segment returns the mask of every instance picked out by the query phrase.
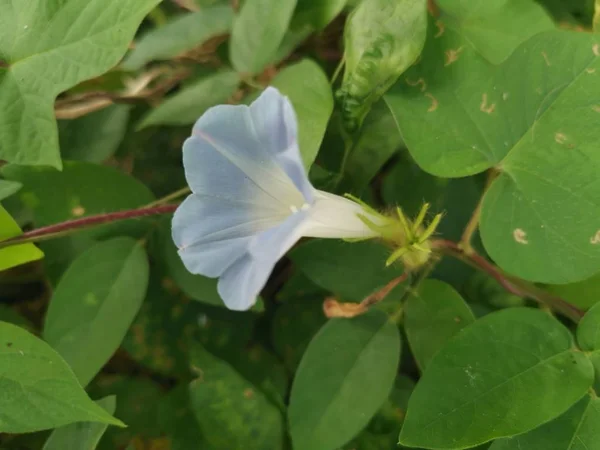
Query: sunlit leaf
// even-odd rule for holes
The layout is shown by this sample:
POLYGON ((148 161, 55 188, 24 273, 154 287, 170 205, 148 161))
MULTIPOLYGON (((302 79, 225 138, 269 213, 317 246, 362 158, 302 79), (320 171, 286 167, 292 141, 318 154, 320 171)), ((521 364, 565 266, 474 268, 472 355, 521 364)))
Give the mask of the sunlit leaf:
POLYGON ((76 259, 65 273, 56 287, 47 312, 43 334, 45 339, 67 361, 83 386, 87 385, 119 347, 127 331, 138 312, 147 289, 149 271, 147 257, 141 243, 129 238, 117 238, 96 244, 76 259))
POLYGON ((61 166, 57 129, 53 108, 54 99, 60 93, 87 79, 100 75, 118 63, 143 18, 161 0, 139 0, 132 2, 124 2, 120 0, 22 0, 16 3, 9 0, 1 0, 0 8, 0 111, 0 159, 19 164, 61 166))
MULTIPOLYGON (((38 260, 45 255, 32 243, 18 245, 5 247, 0 249, 0 271, 4 270, 32 261, 38 260)), ((0 241, 21 235, 22 231, 14 220, 4 208, 0 205, 0 241)))
POLYGON ((0 400, 0 409, 2 413, 0 424, 0 431, 10 433, 23 433, 53 428, 76 422, 94 422, 123 426, 121 422, 113 417, 89 398, 64 360, 47 344, 21 328, 4 322, 0 322, 0 345, 2 349, 0 356, 0 389, 3 394, 0 400))
POLYGON ((250 75, 260 73, 268 64, 272 62, 283 39, 296 5, 296 0, 245 0, 234 19, 231 36, 230 51, 230 58, 233 66, 239 73, 250 75), (268 10, 268 20, 265 14, 268 10))
POLYGON ((240 81, 239 74, 229 70, 224 70, 201 78, 189 84, 174 94, 165 98, 162 103, 148 113, 138 125, 138 129, 142 129, 152 125, 185 125, 193 123, 210 107, 226 102, 234 93, 240 81))
POLYGON ((390 393, 398 366, 400 354, 400 338, 396 325, 388 320, 387 316, 378 310, 352 319, 335 319, 326 324, 312 340, 303 357, 294 380, 290 399, 289 416, 290 433, 295 450, 335 450, 358 434, 382 405, 390 393))
POLYGON ((409 343, 414 356, 421 369, 425 369, 435 354, 447 344, 450 339, 466 326, 475 321, 473 314, 469 307, 459 294, 451 287, 443 282, 431 279, 423 282, 417 291, 407 299, 404 309, 404 324, 409 343))
MULTIPOLYGON (((86 422, 82 422, 68 425, 55 429, 46 442, 42 450, 94 450, 109 424, 86 422)), ((95 402, 110 414, 114 414, 116 407, 116 399, 113 395, 99 400, 95 402)))
POLYGON ((588 359, 574 347, 571 333, 554 318, 542 311, 524 308, 510 308, 485 316, 462 330, 433 357, 411 397, 406 418, 400 437, 400 443, 407 446, 439 449, 471 447, 494 439, 527 432, 560 415, 584 395, 593 382, 593 368, 588 359))
POLYGON ((229 5, 216 5, 203 8, 197 12, 178 16, 163 26, 153 29, 145 34, 135 43, 135 47, 127 56, 121 65, 124 70, 139 70, 147 63, 154 60, 167 60, 180 55, 199 46, 212 37, 227 33, 231 27, 233 16, 233 11, 229 5))
POLYGON ((311 166, 317 155, 331 114, 333 110, 333 97, 327 77, 320 67, 313 61, 307 59, 285 68, 272 80, 271 84, 280 90, 282 94, 289 98, 293 106, 298 120, 299 146, 304 164, 307 169, 311 166))

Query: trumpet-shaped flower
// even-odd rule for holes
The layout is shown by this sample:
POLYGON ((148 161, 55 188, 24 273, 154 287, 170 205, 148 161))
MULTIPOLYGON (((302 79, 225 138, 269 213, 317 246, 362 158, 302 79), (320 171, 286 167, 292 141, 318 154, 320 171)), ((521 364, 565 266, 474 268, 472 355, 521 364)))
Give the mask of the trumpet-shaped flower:
POLYGON ((250 105, 221 105, 211 108, 197 121, 183 147, 183 163, 187 180, 192 192, 178 208, 172 221, 172 236, 184 264, 191 273, 219 278, 218 290, 227 307, 236 310, 246 310, 252 306, 276 263, 301 237, 340 238, 369 238, 379 235, 373 224, 381 224, 382 217, 345 198, 315 189, 310 183, 301 160, 297 137, 297 121, 291 103, 274 88, 268 88, 250 105))

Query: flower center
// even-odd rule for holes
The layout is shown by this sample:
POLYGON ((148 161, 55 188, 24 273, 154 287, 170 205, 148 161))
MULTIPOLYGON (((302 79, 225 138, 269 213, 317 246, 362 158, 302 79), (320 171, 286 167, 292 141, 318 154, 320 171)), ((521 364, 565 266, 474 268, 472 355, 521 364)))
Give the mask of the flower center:
POLYGON ((309 204, 305 202, 299 208, 295 205, 290 205, 289 210, 294 214, 301 210, 304 211, 309 209, 310 207, 310 205, 309 204))

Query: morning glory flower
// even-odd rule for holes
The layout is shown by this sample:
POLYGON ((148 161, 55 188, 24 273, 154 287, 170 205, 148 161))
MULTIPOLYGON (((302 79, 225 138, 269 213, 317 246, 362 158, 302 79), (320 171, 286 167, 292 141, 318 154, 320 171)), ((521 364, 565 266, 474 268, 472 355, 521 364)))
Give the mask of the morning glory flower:
POLYGON ((194 125, 192 134, 183 145, 183 163, 187 180, 192 192, 176 210, 172 224, 172 236, 184 265, 191 273, 218 278, 218 291, 227 307, 234 310, 247 310, 253 305, 278 260, 302 237, 366 239, 379 236, 376 225, 382 223, 383 217, 351 200, 316 189, 309 182, 298 147, 296 116, 290 101, 270 86, 250 105, 219 105, 207 110, 194 125))

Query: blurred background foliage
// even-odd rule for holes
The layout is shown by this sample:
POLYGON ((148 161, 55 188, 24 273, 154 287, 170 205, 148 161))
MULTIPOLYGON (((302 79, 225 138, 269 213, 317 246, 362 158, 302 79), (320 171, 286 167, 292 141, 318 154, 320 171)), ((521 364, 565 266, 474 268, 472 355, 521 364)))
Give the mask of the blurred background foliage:
MULTIPOLYGON (((340 300, 357 302, 399 275, 397 269, 380 270, 387 250, 371 243, 353 244, 315 240, 301 244, 279 263, 256 307, 246 313, 225 310, 216 292, 216 281, 186 272, 170 239, 170 216, 109 224, 38 244, 46 257, 0 272, 0 318, 47 340, 73 368, 93 400, 116 396, 115 416, 127 424, 127 428, 110 426, 105 430, 86 430, 89 445, 72 430, 47 440, 51 432, 0 434, 0 449, 93 449, 95 432, 98 449, 163 450, 272 450, 292 448, 287 421, 291 384, 307 346, 326 322, 322 301, 333 295, 340 300), (76 306, 85 299, 95 305, 92 313, 76 306)), ((484 189, 487 177, 439 178, 420 169, 408 152, 385 100, 375 100, 345 161, 344 115, 336 108, 330 82, 343 55, 344 24, 358 1, 348 0, 232 0, 164 0, 149 11, 120 63, 106 73, 78 84, 59 95, 55 104, 63 169, 9 165, 3 168, 0 190, 4 207, 24 231, 78 217, 139 207, 182 189, 186 185, 181 164, 181 147, 196 119, 211 106, 223 103, 249 103, 264 86, 272 84, 290 97, 302 124, 303 155, 315 187, 338 193, 351 192, 380 209, 399 205, 413 217, 426 200, 435 212, 446 213, 438 235, 458 241, 484 189)), ((402 349, 388 348, 390 355, 401 355, 401 373, 392 368, 393 388, 372 417, 340 426, 331 441, 342 439, 340 450, 386 450, 395 448, 410 394, 419 376, 422 352, 416 360, 402 329, 402 349)), ((523 299, 506 293, 491 279, 459 261, 445 258, 431 275, 467 300, 466 322, 506 307, 529 304, 523 299)), ((584 31, 592 28, 594 8, 593 0, 537 0, 548 20, 565 29, 584 31)), ((598 276, 580 284, 550 287, 584 309, 597 302, 600 283, 598 276)), ((407 283, 399 285, 377 309, 389 312, 410 294, 407 283)), ((321 450, 300 437, 295 450, 321 450)), ((379 330, 372 340, 399 330, 379 330)), ((317 386, 313 395, 328 395, 317 386)), ((310 409, 292 413, 311 416, 310 409)), ((405 320, 420 320, 417 312, 405 320)))

